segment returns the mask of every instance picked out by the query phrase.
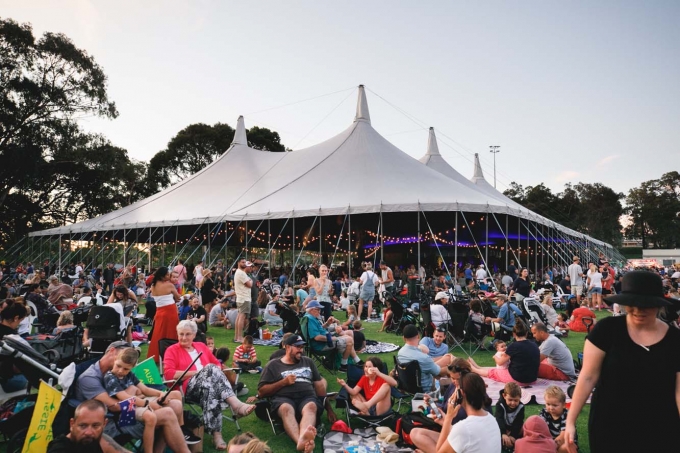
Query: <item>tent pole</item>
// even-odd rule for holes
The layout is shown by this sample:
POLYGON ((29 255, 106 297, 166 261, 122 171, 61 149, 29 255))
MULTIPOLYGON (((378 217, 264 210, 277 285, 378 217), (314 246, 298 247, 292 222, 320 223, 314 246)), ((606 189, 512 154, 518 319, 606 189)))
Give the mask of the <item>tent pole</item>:
POLYGON ((296 284, 295 273, 295 265, 294 263, 296 262, 295 257, 295 247, 296 243, 295 232, 295 221, 294 210, 293 212, 293 216, 292 237, 292 262, 291 260, 292 268, 292 280, 294 285, 296 284))
POLYGON ((518 249, 518 253, 519 257, 518 258, 518 266, 521 270, 522 266, 521 261, 521 218, 519 217, 517 218, 518 222, 518 236, 517 240, 518 246, 517 244, 518 249))
MULTIPOLYGON (((492 213, 492 215, 499 229, 503 234, 507 244, 509 244, 509 232, 504 232, 502 227, 501 227, 500 223, 495 215, 495 214, 492 213)), ((513 252, 514 256, 518 263, 519 263, 519 259, 516 254, 515 255, 513 250, 513 252)), ((506 218, 506 224, 507 222, 507 216, 506 218)), ((506 263, 507 261, 507 255, 506 257, 506 263)), ((507 254, 507 249, 506 251, 506 256, 507 254)))
MULTIPOLYGON (((538 252, 539 242, 535 235, 536 240, 534 250, 535 271, 537 276, 539 276, 542 280, 542 269, 539 269, 538 264, 538 252)), ((536 222, 534 222, 534 227, 537 235, 537 226, 536 222)))
MULTIPOLYGON (((228 220, 225 224, 225 260, 224 264, 226 265, 228 261, 228 241, 229 237, 228 224, 228 220)), ((225 269, 226 272, 230 272, 230 269, 225 269)), ((226 276, 225 278, 225 284, 226 282, 226 276)))
POLYGON ((383 218, 382 207, 382 203, 381 201, 380 212, 380 245, 381 247, 380 252, 380 256, 381 262, 384 258, 384 227, 383 218))
POLYGON ((205 261, 206 264, 211 262, 211 236, 212 232, 211 227, 209 222, 207 225, 208 234, 207 253, 207 258, 205 261))
MULTIPOLYGON (((487 263, 488 263, 488 259, 489 241, 489 217, 488 204, 487 206, 486 219, 485 226, 486 230, 485 249, 485 263, 487 263)), ((487 271, 490 276, 492 276, 492 272, 488 265, 488 264, 487 265, 487 271)))
POLYGON ((458 274, 457 272, 458 266, 458 210, 456 210, 455 213, 454 236, 454 266, 456 270, 456 274, 455 275, 457 281, 458 274))
POLYGON ((268 247, 270 255, 270 259, 268 265, 268 272, 270 281, 272 277, 271 274, 271 255, 273 255, 273 253, 271 249, 271 230, 270 219, 268 219, 268 247))
POLYGON ((508 222, 509 216, 507 212, 506 211, 505 234, 505 270, 507 270, 509 265, 508 260, 508 249, 510 245, 509 242, 509 237, 508 222))
POLYGON ((417 244, 417 269, 418 275, 420 275, 421 261, 421 248, 420 244, 421 240, 420 235, 420 205, 418 202, 417 219, 417 237, 418 241, 417 244))
MULTIPOLYGON (((468 230, 471 234, 471 236, 479 254, 481 258, 486 269, 489 269, 488 263, 484 260, 484 255, 483 255, 478 243, 477 242, 467 221, 465 215, 461 212, 464 221, 467 226, 468 230)), ((495 289, 498 290, 494 279, 492 277, 491 281, 495 289)))
POLYGON ((166 241, 165 236, 166 231, 166 227, 163 227, 162 237, 162 241, 163 245, 161 251, 161 260, 160 265, 164 266, 165 264, 166 241))
POLYGON ((150 226, 149 228, 149 250, 148 255, 149 267, 147 273, 147 274, 151 271, 152 267, 152 231, 150 226))
POLYGON ((348 277, 352 282, 352 247, 351 242, 352 242, 351 219, 351 209, 348 205, 348 277))
POLYGON ((59 273, 61 269, 62 251, 62 236, 60 233, 59 238, 58 265, 58 271, 59 273))
POLYGON ((248 239, 249 235, 248 226, 248 222, 246 219, 245 226, 245 257, 247 261, 248 259, 248 244, 249 240, 248 239))
POLYGON ((126 235, 126 230, 124 227, 123 246, 123 266, 126 266, 127 264, 127 254, 126 235))

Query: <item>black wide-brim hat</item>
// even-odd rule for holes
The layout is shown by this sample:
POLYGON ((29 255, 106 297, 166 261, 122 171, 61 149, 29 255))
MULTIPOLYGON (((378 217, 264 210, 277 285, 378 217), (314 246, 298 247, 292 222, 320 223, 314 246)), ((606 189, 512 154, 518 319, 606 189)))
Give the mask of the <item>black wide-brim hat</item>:
POLYGON ((671 305, 671 303, 664 295, 663 284, 661 278, 658 274, 647 271, 631 271, 624 275, 622 281, 622 290, 618 295, 606 296, 603 299, 609 303, 617 303, 621 305, 643 308, 657 308, 671 305))

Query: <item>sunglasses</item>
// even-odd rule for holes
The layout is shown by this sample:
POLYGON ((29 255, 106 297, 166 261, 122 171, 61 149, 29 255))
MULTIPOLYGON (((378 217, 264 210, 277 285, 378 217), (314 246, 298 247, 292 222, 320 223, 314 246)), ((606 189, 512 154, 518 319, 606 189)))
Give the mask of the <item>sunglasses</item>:
POLYGON ((442 333, 446 333, 446 329, 445 328, 440 326, 436 328, 436 331, 442 333))

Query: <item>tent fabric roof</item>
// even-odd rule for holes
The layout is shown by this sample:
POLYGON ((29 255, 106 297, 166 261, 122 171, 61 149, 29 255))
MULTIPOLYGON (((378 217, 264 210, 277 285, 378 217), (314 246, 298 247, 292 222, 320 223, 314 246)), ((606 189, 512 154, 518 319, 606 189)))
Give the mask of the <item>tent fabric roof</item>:
POLYGON ((420 163, 389 142, 372 127, 364 87, 360 86, 355 120, 346 130, 323 142, 305 149, 291 152, 256 151, 248 146, 243 117, 239 117, 234 138, 229 149, 209 166, 180 182, 150 197, 113 212, 72 225, 31 233, 32 236, 53 235, 141 228, 188 225, 233 221, 383 212, 446 211, 488 212, 512 215, 548 224, 555 223, 541 218, 494 190, 489 190, 477 181, 469 181, 448 165, 439 153, 432 129, 428 151, 420 163), (328 184, 329 175, 343 174, 337 185, 328 184), (206 196, 220 186, 220 197, 206 196))

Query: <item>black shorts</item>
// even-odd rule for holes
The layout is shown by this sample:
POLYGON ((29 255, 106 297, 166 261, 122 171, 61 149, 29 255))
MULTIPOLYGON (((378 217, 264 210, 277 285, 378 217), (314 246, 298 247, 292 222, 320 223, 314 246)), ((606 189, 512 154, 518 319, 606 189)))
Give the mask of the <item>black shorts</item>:
POLYGON ((610 289, 608 289, 602 288, 602 295, 611 295, 612 293, 610 289))
POLYGON ((295 409, 296 418, 300 419, 302 415, 302 410, 308 403, 313 402, 316 406, 317 419, 321 415, 323 408, 318 398, 314 396, 308 396, 294 399, 292 398, 277 396, 273 396, 271 403, 271 408, 273 412, 278 414, 278 409, 284 404, 289 404, 295 409))

